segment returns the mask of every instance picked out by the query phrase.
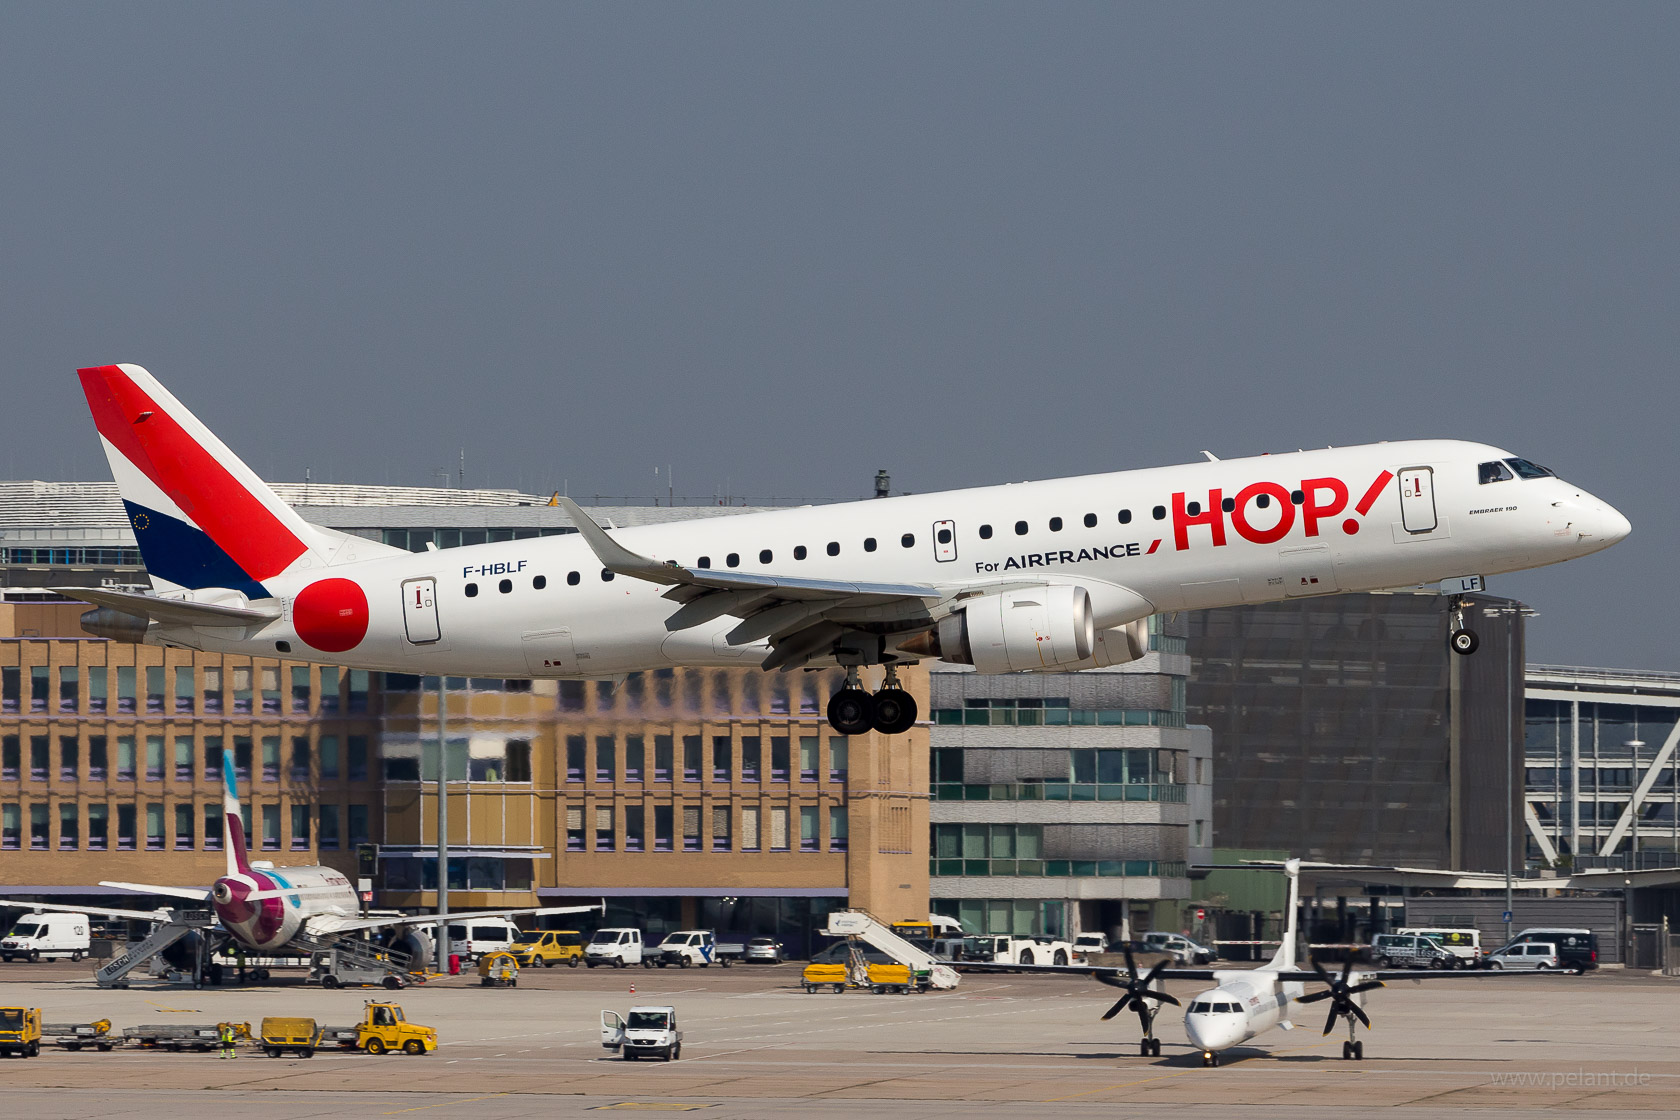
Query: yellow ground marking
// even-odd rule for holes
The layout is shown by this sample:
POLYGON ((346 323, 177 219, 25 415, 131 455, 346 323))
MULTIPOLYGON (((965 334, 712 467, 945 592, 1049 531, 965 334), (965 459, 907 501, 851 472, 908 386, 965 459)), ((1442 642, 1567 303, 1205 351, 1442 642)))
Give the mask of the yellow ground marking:
POLYGON ((507 1096, 509 1093, 500 1093, 462 1100, 453 1100, 402 1109, 387 1111, 382 1115, 393 1115, 439 1107, 444 1107, 507 1096))

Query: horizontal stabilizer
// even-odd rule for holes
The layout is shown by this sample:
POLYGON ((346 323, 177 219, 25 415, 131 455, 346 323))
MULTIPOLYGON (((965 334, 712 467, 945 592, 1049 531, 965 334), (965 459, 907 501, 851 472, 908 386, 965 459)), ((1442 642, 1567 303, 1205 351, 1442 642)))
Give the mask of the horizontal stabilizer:
POLYGON ((75 913, 90 914, 141 921, 167 921, 171 915, 164 909, 143 911, 93 906, 56 904, 7 899, 0 899, 0 908, 17 908, 32 912, 75 913))
POLYGON ((125 592, 101 588, 55 587, 53 591, 168 626, 215 626, 220 627, 259 626, 279 618, 281 613, 279 606, 244 607, 170 599, 143 593, 125 592))
POLYGON ((115 881, 101 881, 99 885, 147 894, 167 896, 202 902, 208 898, 209 892, 202 888, 195 888, 115 881))

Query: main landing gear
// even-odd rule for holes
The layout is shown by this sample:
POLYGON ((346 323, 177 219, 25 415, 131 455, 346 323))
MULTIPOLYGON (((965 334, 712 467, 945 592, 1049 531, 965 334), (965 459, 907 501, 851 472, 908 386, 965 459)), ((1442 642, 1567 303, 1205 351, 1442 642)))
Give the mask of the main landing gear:
POLYGON ((1465 625, 1465 607, 1469 604, 1463 600, 1454 604, 1451 615, 1448 644, 1452 652, 1459 655, 1467 656, 1475 652, 1479 646, 1479 636, 1465 625))
POLYGON ((918 714, 917 704, 912 696, 900 687, 896 667, 888 663, 883 687, 872 695, 861 687, 857 666, 847 666, 845 684, 831 698, 827 708, 827 717, 834 730, 843 735, 862 735, 872 730, 889 735, 902 733, 914 725, 918 714))

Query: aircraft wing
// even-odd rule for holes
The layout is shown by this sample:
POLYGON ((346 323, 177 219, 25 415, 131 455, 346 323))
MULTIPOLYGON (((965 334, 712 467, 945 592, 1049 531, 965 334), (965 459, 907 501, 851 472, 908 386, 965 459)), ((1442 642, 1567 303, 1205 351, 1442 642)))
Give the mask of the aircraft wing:
MULTIPOLYGON (((1098 965, 1006 964, 987 962, 949 962, 951 966, 963 971, 1032 972, 1097 976, 1102 975, 1127 975, 1128 971, 1124 966, 1098 965)), ((1180 969, 1168 968, 1150 974, 1159 979, 1210 981, 1215 979, 1215 969, 1180 969)), ((1150 971, 1140 968, 1140 973, 1150 971)))
POLYGON ((681 605, 666 621, 667 630, 681 630, 728 615, 744 620, 726 636, 730 644, 745 645, 767 639, 774 649, 762 665, 763 669, 794 668, 826 653, 845 630, 845 621, 894 621, 902 619, 928 619, 928 609, 950 595, 931 584, 854 582, 725 570, 690 568, 671 560, 662 562, 626 549, 567 497, 557 497, 604 568, 614 573, 669 587, 664 596, 681 605))
POLYGON ((261 625, 280 617, 280 607, 253 608, 175 600, 148 594, 127 592, 101 588, 69 587, 54 587, 54 591, 138 617, 145 618, 167 625, 182 625, 224 627, 261 625))
POLYGON ((100 881, 101 886, 130 890, 136 892, 180 898, 193 901, 204 902, 209 898, 209 892, 202 888, 190 888, 117 881, 100 881))
POLYGON ((479 918, 530 915, 537 916, 606 911, 604 901, 597 905, 589 906, 506 908, 456 913, 451 911, 445 918, 435 913, 367 918, 342 917, 328 914, 315 915, 306 920, 306 929, 312 934, 327 935, 404 926, 432 924, 445 920, 451 923, 479 918))
MULTIPOLYGON (((1452 978, 1463 979, 1486 979, 1490 978, 1541 975, 1554 977, 1568 972, 1564 969, 1506 970, 1493 969, 1411 970, 1391 970, 1361 969, 1356 965, 1351 974, 1362 980, 1375 980, 1384 982, 1435 980, 1452 978)), ((1286 970, 1273 973, 1280 979, 1286 981, 1323 983, 1324 977, 1312 971, 1286 970)))
POLYGON ((79 913, 135 920, 158 922, 168 921, 171 916, 168 910, 161 908, 150 911, 143 911, 79 905, 68 905, 5 899, 0 899, 0 907, 14 907, 33 912, 45 911, 79 913))

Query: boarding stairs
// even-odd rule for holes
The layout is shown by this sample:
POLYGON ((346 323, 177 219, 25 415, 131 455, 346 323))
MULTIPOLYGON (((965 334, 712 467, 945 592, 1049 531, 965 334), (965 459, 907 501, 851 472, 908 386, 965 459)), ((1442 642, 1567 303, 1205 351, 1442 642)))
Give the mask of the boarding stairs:
MULTIPOLYGON (((148 964, 177 943, 191 934, 202 931, 216 924, 216 916, 210 910, 171 910, 168 920, 159 923, 147 937, 95 971, 96 982, 101 988, 127 987, 127 976, 135 969, 148 964)), ((194 967, 195 980, 202 973, 202 967, 194 967)))
POLYGON ((335 971, 351 971, 359 973, 378 973, 391 976, 407 977, 411 974, 412 958, 410 954, 380 945, 350 934, 326 934, 318 935, 300 932, 288 943, 288 948, 311 956, 324 955, 335 971))
POLYGON ((915 972, 927 972, 932 988, 947 990, 956 988, 961 978, 956 970, 913 943, 893 932, 889 926, 879 921, 867 912, 858 908, 830 912, 825 935, 860 940, 879 950, 915 972))

